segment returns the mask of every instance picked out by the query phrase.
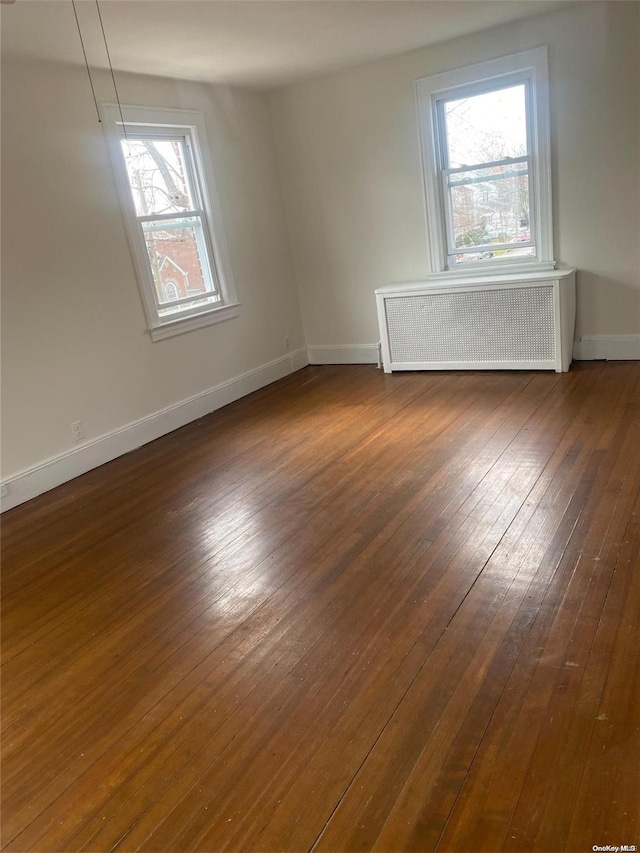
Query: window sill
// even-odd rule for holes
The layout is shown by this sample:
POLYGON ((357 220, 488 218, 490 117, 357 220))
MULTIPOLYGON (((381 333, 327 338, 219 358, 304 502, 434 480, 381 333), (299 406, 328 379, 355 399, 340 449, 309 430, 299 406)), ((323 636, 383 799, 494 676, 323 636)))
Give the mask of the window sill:
POLYGON ((555 261, 545 262, 539 262, 497 263, 480 267, 457 267, 442 271, 429 273, 427 278, 444 280, 453 278, 472 277, 480 279, 485 276, 508 275, 551 271, 555 269, 556 265, 555 261))
POLYGON ((239 302, 214 308, 202 313, 164 322, 150 329, 151 340, 155 342, 233 318, 239 316, 240 306, 239 302))

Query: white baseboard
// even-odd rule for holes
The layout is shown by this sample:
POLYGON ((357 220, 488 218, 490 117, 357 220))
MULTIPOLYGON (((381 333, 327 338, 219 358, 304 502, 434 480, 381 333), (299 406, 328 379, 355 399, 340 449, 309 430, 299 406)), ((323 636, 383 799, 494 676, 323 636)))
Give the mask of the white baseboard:
POLYGON ((290 357, 291 357, 293 367, 293 371, 299 370, 309 365, 309 361, 307 348, 304 347, 291 353, 290 357))
MULTIPOLYGON (((640 335, 611 335, 584 337, 573 344, 573 359, 578 360, 640 360, 640 335)), ((380 344, 370 344, 368 345, 312 345, 307 348, 308 363, 313 365, 336 364, 380 364, 380 344)))
POLYGON ((307 348, 309 363, 313 365, 344 364, 380 364, 380 344, 370 344, 368 345, 343 345, 339 346, 323 345, 314 345, 307 348))
POLYGON ((0 503, 0 511, 8 510, 84 473, 251 393, 308 365, 307 349, 303 348, 230 380, 199 394, 154 413, 15 474, 2 481, 2 497, 0 503))
POLYGON ((573 358, 577 360, 640 360, 640 335, 627 335, 623 336, 612 335, 608 336, 598 336, 584 337, 574 343, 573 358))

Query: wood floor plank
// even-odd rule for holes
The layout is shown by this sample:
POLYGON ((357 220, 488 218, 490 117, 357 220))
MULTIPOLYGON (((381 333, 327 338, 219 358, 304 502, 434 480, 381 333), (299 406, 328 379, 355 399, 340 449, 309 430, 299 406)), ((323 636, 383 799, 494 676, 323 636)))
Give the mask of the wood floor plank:
POLYGON ((369 366, 308 368, 7 513, 3 518, 3 848, 11 851, 374 850, 585 850, 596 844, 638 843, 639 735, 640 364, 584 362, 566 374, 481 372, 385 375, 369 366))

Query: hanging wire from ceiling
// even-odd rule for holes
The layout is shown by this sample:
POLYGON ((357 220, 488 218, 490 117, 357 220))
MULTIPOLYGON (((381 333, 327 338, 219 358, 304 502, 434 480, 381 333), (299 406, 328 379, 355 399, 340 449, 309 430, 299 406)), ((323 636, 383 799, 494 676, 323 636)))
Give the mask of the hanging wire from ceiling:
POLYGON ((75 4, 75 0, 71 0, 71 2, 75 18, 81 45, 89 81, 97 115, 98 122, 101 122, 101 118, 98 105, 95 89, 87 57, 85 46, 75 4))
MULTIPOLYGON (((128 138, 126 125, 124 119, 123 112, 118 90, 104 26, 100 8, 98 0, 95 0, 96 8, 103 39, 110 72, 125 139, 128 138)), ((77 12, 75 0, 71 0, 87 72, 98 119, 98 122, 102 122, 93 79, 88 60, 80 23, 77 12)))
POLYGON ((98 0, 95 0, 95 2, 101 29, 107 57, 112 80, 117 103, 119 111, 125 138, 128 139, 126 125, 124 121, 123 112, 115 77, 104 27, 102 17, 98 0))

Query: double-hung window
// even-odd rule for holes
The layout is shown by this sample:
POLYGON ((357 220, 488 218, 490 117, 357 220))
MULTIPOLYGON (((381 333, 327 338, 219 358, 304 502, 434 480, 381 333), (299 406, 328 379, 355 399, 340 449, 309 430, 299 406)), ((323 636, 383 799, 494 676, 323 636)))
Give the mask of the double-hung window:
POLYGON ((152 338, 156 340, 235 316, 238 310, 213 178, 207 156, 203 120, 198 112, 105 105, 103 109, 113 166, 137 273, 143 305, 152 338))
POLYGON ((547 59, 546 47, 536 49, 421 79, 416 84, 421 141, 431 273, 475 273, 553 268, 549 142, 547 59))

